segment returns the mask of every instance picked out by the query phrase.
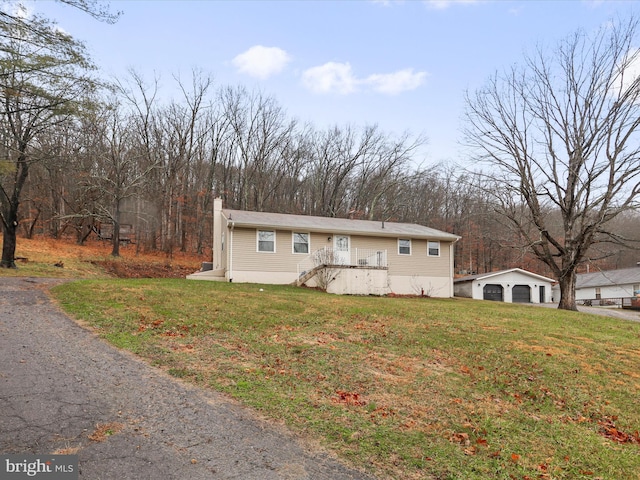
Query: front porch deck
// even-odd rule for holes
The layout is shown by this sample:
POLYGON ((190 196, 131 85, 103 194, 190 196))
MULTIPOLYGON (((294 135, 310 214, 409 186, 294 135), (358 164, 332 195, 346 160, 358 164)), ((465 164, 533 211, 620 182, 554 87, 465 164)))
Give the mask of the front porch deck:
POLYGON ((320 280, 320 287, 324 289, 328 286, 328 280, 336 280, 332 276, 332 272, 344 269, 373 270, 382 270, 386 272, 388 269, 386 250, 367 249, 354 249, 350 252, 341 252, 329 247, 325 247, 316 251, 311 254, 298 264, 297 269, 298 278, 295 285, 301 286, 314 279, 318 282, 318 276, 327 277, 320 280))

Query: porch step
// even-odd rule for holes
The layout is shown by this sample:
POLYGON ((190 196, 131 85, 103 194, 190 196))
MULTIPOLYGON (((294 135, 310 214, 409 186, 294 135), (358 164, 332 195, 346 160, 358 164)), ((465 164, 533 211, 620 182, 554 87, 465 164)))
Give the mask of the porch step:
POLYGON ((213 270, 199 271, 192 274, 185 276, 189 280, 204 280, 221 281, 225 281, 225 271, 222 269, 218 270, 213 270))
POLYGON ((325 267, 327 265, 320 265, 316 266, 312 269, 308 271, 303 275, 295 282, 297 286, 301 286, 303 285, 309 280, 316 275, 318 271, 325 267))

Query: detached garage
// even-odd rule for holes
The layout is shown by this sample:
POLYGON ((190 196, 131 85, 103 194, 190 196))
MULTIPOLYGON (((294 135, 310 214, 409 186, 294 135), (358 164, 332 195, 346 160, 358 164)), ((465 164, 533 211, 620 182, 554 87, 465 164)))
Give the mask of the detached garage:
POLYGON ((454 279, 454 296, 512 303, 547 303, 552 301, 552 287, 555 282, 553 279, 520 269, 516 268, 513 269, 493 272, 454 279))
POLYGON ((498 301, 504 301, 504 291, 503 287, 499 284, 487 284, 483 286, 483 299, 487 300, 498 301))

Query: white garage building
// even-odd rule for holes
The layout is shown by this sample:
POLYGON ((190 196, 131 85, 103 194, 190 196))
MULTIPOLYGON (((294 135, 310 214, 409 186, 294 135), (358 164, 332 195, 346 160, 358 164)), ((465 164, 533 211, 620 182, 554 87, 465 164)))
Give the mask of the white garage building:
POLYGON ((548 303, 552 301, 552 287, 556 280, 518 268, 513 269, 491 272, 454 279, 454 296, 514 303, 548 303))

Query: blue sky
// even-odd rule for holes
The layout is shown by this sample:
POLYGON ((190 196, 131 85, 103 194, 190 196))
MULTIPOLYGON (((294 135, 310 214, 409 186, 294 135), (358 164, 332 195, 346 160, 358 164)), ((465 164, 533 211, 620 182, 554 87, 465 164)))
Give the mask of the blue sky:
POLYGON ((423 134, 429 139, 420 162, 460 161, 459 143, 464 91, 480 88, 491 73, 522 61, 523 53, 539 44, 551 45, 580 28, 590 32, 615 19, 639 13, 640 3, 630 0, 512 1, 502 0, 372 1, 362 0, 340 1, 168 1, 111 1, 111 9, 124 12, 116 25, 104 24, 59 3, 41 0, 27 4, 29 8, 55 19, 60 27, 85 43, 104 76, 124 78, 131 67, 150 81, 157 75, 166 95, 171 96, 172 74, 188 79, 193 68, 211 74, 218 85, 243 85, 276 98, 290 116, 317 126, 378 124, 385 132, 423 134))

